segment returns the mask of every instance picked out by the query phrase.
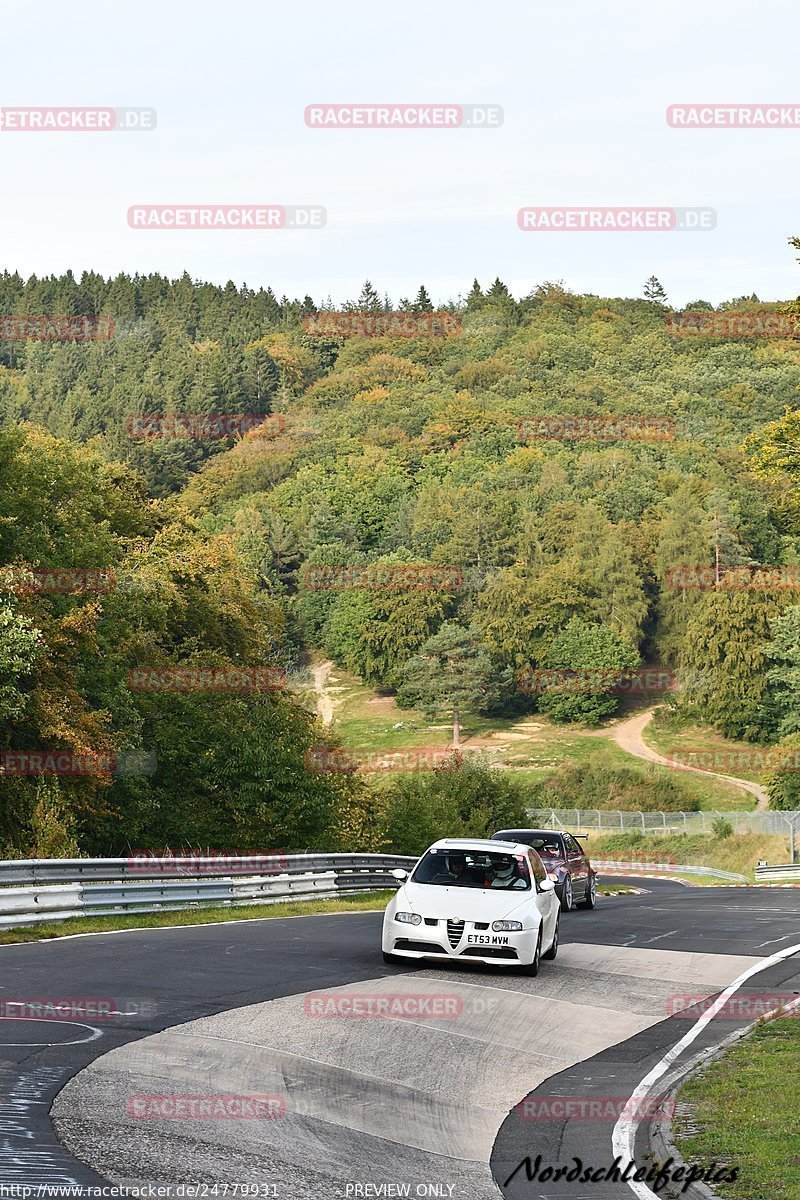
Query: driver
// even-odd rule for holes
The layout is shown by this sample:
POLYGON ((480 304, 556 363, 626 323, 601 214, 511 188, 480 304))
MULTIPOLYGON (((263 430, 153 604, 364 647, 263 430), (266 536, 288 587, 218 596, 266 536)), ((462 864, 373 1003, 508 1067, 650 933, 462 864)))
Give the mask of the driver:
POLYGON ((455 857, 448 860, 448 872, 455 880, 459 880, 463 874, 465 866, 465 861, 463 857, 455 857))

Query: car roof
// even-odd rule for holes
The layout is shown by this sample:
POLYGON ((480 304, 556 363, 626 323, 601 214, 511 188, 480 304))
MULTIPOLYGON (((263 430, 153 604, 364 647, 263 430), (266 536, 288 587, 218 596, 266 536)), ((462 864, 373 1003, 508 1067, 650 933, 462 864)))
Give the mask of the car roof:
POLYGON ((526 852, 532 849, 524 843, 486 839, 453 838, 441 839, 430 846, 429 850, 450 849, 472 849, 496 852, 501 847, 526 852))
POLYGON ((567 831, 547 829, 540 829, 518 828, 514 830, 500 830, 497 835, 493 835, 500 841, 499 834, 510 833, 525 834, 526 836, 533 835, 537 837, 556 836, 562 836, 567 831))

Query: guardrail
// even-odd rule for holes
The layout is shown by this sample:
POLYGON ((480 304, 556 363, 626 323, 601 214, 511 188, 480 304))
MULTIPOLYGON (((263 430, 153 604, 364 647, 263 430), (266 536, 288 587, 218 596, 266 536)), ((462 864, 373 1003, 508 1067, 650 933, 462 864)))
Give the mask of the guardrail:
POLYGON ((785 880, 795 880, 800 884, 800 864, 793 865, 759 866, 755 868, 756 881, 767 882, 785 880))
POLYGON ((592 865, 600 872, 611 874, 627 872, 634 874, 644 875, 655 872, 664 874, 683 875, 683 874, 709 876, 735 882, 750 882, 744 875, 715 868, 692 864, 633 862, 622 860, 592 860, 592 865))
POLYGON ((310 854, 223 858, 218 857, 92 859, 0 861, 0 928, 82 916, 145 912, 206 906, 236 906, 312 899, 321 895, 344 895, 399 886, 391 871, 397 867, 410 870, 417 860, 412 857, 376 854, 310 854))

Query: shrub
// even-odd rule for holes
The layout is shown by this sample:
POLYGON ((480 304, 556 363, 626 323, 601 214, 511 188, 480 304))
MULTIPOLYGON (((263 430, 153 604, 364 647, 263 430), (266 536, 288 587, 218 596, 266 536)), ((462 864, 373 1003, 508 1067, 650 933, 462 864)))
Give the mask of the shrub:
POLYGON ((689 796, 672 777, 653 768, 617 767, 602 763, 592 762, 581 764, 565 764, 539 784, 539 793, 535 802, 537 807, 596 809, 615 809, 631 811, 695 811, 699 809, 699 801, 689 796))
POLYGON ((398 777, 387 790, 385 817, 385 852, 414 855, 420 854, 434 841, 445 836, 486 838, 503 827, 526 826, 527 819, 520 786, 503 772, 491 770, 454 752, 444 764, 431 773, 415 773, 398 777))

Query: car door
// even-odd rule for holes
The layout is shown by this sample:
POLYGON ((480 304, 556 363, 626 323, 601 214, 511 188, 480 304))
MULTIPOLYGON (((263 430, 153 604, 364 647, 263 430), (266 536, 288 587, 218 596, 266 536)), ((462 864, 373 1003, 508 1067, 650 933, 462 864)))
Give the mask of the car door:
POLYGON ((564 833, 563 837, 567 859, 567 864, 572 878, 573 894, 577 898, 584 899, 587 893, 589 878, 588 861, 580 845, 572 835, 564 833))
POLYGON ((546 948, 551 944, 560 906, 554 890, 540 891, 540 885, 547 877, 547 872, 541 860, 535 851, 529 851, 529 864, 535 891, 533 902, 541 916, 543 924, 542 946, 546 948))

